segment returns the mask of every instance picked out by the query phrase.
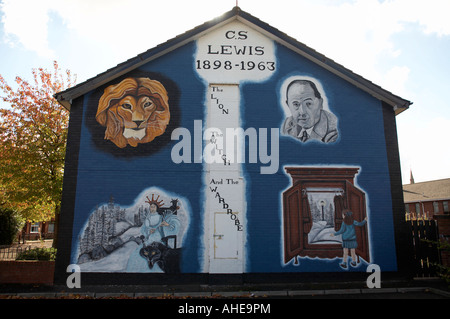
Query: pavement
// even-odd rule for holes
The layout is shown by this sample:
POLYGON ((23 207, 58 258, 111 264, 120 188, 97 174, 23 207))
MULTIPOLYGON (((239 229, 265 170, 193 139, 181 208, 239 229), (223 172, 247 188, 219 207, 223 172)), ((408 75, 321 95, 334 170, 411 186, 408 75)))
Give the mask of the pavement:
MULTIPOLYGON (((365 282, 326 282, 280 283, 236 284, 190 285, 109 285, 84 286, 71 289, 65 286, 0 284, 0 300, 25 299, 154 299, 247 299, 331 299, 450 299, 450 284, 438 278, 414 278, 416 279, 390 280, 383 280, 380 288, 368 289, 365 282)), ((43 241, 27 241, 27 245, 52 247, 52 240, 43 241)))
POLYGON ((113 291, 104 292, 86 291, 82 292, 72 291, 61 291, 57 292, 51 291, 30 292, 0 293, 0 299, 169 299, 173 298, 190 299, 206 299, 210 298, 219 299, 223 298, 228 299, 251 299, 256 298, 285 299, 423 299, 450 299, 450 293, 442 290, 431 287, 409 287, 405 288, 388 288, 366 289, 296 290, 265 290, 231 291, 201 291, 179 292, 133 292, 125 291, 121 292, 113 291))
POLYGON ((167 285, 137 286, 84 286, 77 288, 50 286, 26 286, 0 285, 0 308, 4 311, 23 309, 27 306, 34 306, 45 309, 58 305, 58 313, 65 311, 72 313, 87 314, 99 313, 103 317, 114 317, 137 309, 139 312, 150 316, 155 311, 169 317, 191 317, 195 318, 208 317, 217 318, 238 316, 260 318, 277 318, 289 314, 316 313, 323 317, 333 318, 339 314, 351 315, 369 313, 374 316, 383 316, 396 310, 400 310, 403 317, 424 317, 430 315, 430 309, 434 315, 441 314, 448 310, 448 303, 441 300, 450 300, 449 284, 438 280, 414 281, 408 282, 382 282, 382 287, 370 289, 361 283, 315 283, 303 284, 295 283, 283 284, 275 283, 236 285, 183 285, 179 286, 167 285), (382 300, 383 304, 377 304, 374 300, 382 300), (432 302, 436 300, 430 308, 427 302, 432 302), (392 302, 392 306, 386 307, 388 301, 392 302), (405 306, 402 302, 411 302, 405 306), (337 301, 336 306, 332 305, 337 301))
POLYGON ((129 285, 119 285, 85 286, 71 289, 65 286, 26 285, 0 284, 0 299, 117 299, 248 299, 256 299, 260 300, 267 299, 450 299, 450 285, 438 278, 423 280, 395 281, 382 282, 381 288, 368 288, 365 284, 358 282, 306 283, 274 283, 227 285, 153 285, 149 286, 129 285))

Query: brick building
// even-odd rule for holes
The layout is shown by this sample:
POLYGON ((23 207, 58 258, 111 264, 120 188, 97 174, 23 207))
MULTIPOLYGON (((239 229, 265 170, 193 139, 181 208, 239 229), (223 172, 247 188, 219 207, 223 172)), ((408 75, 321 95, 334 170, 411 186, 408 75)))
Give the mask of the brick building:
POLYGON ((21 231, 18 235, 20 240, 27 240, 50 239, 54 239, 55 231, 55 226, 54 219, 50 221, 42 222, 31 222, 27 221, 21 231))
POLYGON ((435 215, 450 214, 449 203, 450 205, 450 178, 444 179, 415 183, 413 179, 410 179, 412 183, 403 185, 403 192, 405 207, 405 211, 407 215, 407 219, 412 218, 419 218, 432 219, 435 215))
MULTIPOLYGON (((437 224, 437 229, 439 240, 449 242, 450 240, 450 211, 449 207, 450 199, 450 178, 416 183, 415 183, 411 172, 410 184, 403 185, 403 192, 405 207, 405 214, 406 220, 435 220, 437 224)), ((450 252, 443 250, 440 253, 440 259, 442 264, 446 266, 450 266, 450 252)))

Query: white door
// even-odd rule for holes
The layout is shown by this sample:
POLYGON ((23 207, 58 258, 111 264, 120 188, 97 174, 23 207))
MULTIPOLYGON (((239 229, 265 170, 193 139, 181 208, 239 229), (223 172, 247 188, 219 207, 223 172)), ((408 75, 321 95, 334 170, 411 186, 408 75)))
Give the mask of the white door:
POLYGON ((240 97, 239 85, 230 84, 215 84, 209 86, 208 95, 208 112, 206 129, 204 135, 205 144, 204 151, 204 157, 207 172, 205 182, 206 186, 205 193, 206 202, 205 221, 207 247, 206 271, 210 273, 244 273, 244 248, 245 228, 244 181, 241 176, 241 163, 237 157, 242 143, 236 138, 234 145, 226 147, 227 131, 234 133, 234 129, 239 128, 240 122, 240 111, 239 107, 240 97))
MULTIPOLYGON (((239 253, 239 245, 238 247, 239 239, 236 233, 235 234, 236 229, 230 219, 230 214, 223 212, 216 212, 214 215, 214 259, 238 259, 239 253)), ((236 217, 239 213, 234 213, 236 217)))

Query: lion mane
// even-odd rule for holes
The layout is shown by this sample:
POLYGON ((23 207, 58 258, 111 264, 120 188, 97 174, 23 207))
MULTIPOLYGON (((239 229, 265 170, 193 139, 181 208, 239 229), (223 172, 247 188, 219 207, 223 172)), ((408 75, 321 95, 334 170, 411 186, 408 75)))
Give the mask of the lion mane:
POLYGON ((106 127, 104 138, 111 141, 120 148, 124 148, 128 145, 135 147, 141 144, 150 142, 164 133, 170 120, 170 114, 167 91, 160 82, 146 78, 126 78, 117 84, 108 86, 100 98, 96 115, 96 121, 101 125, 106 127))

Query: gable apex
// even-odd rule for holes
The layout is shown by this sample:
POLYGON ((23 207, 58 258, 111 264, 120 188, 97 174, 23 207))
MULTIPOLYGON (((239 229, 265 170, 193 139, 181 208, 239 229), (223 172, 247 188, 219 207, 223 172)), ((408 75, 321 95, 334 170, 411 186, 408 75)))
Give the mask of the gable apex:
POLYGON ((234 21, 238 21, 246 25, 277 43, 286 47, 354 85, 360 89, 391 106, 396 116, 408 108, 413 103, 388 91, 359 75, 355 73, 304 44, 289 36, 285 33, 266 23, 235 6, 233 9, 214 19, 209 21, 152 48, 75 86, 56 94, 54 98, 69 111, 73 100, 141 66, 178 48, 234 21))

